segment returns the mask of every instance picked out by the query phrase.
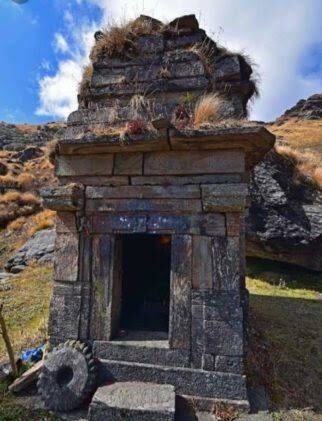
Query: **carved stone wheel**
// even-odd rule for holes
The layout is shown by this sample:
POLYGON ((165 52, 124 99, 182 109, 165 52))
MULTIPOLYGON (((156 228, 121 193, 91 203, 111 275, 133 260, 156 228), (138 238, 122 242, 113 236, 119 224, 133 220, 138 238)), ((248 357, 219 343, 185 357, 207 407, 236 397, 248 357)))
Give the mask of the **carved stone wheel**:
POLYGON ((88 398, 94 389, 96 381, 96 364, 91 351, 90 347, 78 341, 68 341, 61 344, 45 357, 44 364, 38 380, 38 391, 47 408, 54 411, 63 412, 70 411, 77 408, 88 398))

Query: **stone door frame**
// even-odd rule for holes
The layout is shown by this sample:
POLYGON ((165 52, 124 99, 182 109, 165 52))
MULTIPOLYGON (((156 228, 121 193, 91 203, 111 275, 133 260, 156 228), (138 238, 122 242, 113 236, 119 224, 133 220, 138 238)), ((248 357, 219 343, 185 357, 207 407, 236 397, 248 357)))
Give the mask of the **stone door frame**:
POLYGON ((89 328, 90 339, 94 341, 112 341, 119 324, 120 314, 121 283, 120 268, 120 240, 122 235, 140 234, 163 235, 169 235, 171 239, 170 293, 169 316, 169 326, 168 337, 170 349, 181 349, 190 350, 191 334, 191 302, 192 280, 192 235, 176 234, 170 231, 158 230, 149 231, 142 227, 141 229, 117 232, 92 235, 91 250, 92 261, 91 266, 91 298, 89 328))

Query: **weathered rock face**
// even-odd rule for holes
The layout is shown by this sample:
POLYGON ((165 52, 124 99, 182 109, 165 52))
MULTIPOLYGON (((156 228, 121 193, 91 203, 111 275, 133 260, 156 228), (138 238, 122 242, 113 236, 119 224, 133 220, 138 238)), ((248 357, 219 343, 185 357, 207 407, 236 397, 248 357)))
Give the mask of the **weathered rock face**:
POLYGON ((283 121, 289 118, 298 118, 311 120, 318 119, 322 118, 322 94, 315 94, 306 99, 299 100, 296 105, 289 109, 285 111, 285 113, 276 121, 283 121))
POLYGON ((31 260, 36 260, 40 263, 51 262, 53 258, 54 247, 55 237, 55 230, 46 229, 38 232, 26 242, 24 246, 15 253, 7 262, 5 268, 10 272, 14 273, 18 273, 22 271, 28 265, 31 260))
POLYGON ((296 264, 314 270, 322 271, 322 192, 316 187, 307 181, 295 181, 294 176, 295 168, 291 161, 274 152, 270 152, 262 162, 254 168, 250 178, 250 198, 251 202, 247 222, 247 255, 296 264))

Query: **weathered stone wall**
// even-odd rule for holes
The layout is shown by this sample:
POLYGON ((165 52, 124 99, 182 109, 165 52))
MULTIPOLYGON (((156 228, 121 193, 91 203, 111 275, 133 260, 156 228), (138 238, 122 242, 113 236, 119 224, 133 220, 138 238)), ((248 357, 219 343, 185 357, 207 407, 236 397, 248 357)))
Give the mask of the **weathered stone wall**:
MULTIPOLYGON (((95 131, 104 131, 109 126, 121 125, 130 120, 145 120, 150 121, 160 118, 171 120, 174 110, 179 106, 188 112, 192 111, 198 99, 205 93, 219 93, 223 101, 222 117, 243 117, 247 115, 247 102, 255 91, 255 83, 251 80, 252 68, 241 54, 234 54, 220 47, 206 35, 205 31, 200 28, 195 16, 181 17, 155 34, 138 36, 132 42, 132 48, 136 50, 131 59, 112 57, 106 53, 92 60, 92 72, 86 84, 86 89, 82 89, 79 96, 79 109, 69 116, 66 137, 70 139, 95 131), (180 20, 180 30, 177 25, 180 20)), ((151 18, 143 17, 144 21, 151 18)))
MULTIPOLYGON (((178 349, 177 354, 167 352, 164 356, 165 365, 171 360, 174 365, 238 373, 242 373, 243 339, 243 318, 241 300, 243 285, 243 257, 240 247, 243 230, 243 212, 247 190, 242 182, 244 174, 244 156, 242 151, 231 152, 214 150, 189 152, 173 151, 122 153, 80 156, 68 155, 57 157, 56 170, 63 184, 57 188, 43 191, 43 195, 50 205, 58 210, 54 297, 52 305, 50 332, 53 342, 58 342, 69 338, 100 341, 98 354, 106 357, 111 350, 111 345, 105 342, 110 340, 113 332, 112 301, 118 299, 113 293, 113 285, 120 281, 114 271, 116 244, 119 233, 166 233, 172 235, 172 300, 170 310, 170 331, 169 336, 170 350, 178 349), (69 184, 77 180, 82 184, 69 184)), ((128 358, 141 361, 142 355, 138 351, 134 358, 132 353, 128 358)))

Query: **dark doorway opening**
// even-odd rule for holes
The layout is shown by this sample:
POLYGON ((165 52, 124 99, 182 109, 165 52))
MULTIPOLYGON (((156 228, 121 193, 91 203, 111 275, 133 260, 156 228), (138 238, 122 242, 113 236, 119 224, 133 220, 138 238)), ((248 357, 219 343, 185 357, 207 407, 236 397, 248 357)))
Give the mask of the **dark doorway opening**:
POLYGON ((121 330, 130 331, 168 332, 169 315, 170 279, 171 257, 171 237, 166 235, 156 235, 134 234, 122 236, 122 299, 121 330))

